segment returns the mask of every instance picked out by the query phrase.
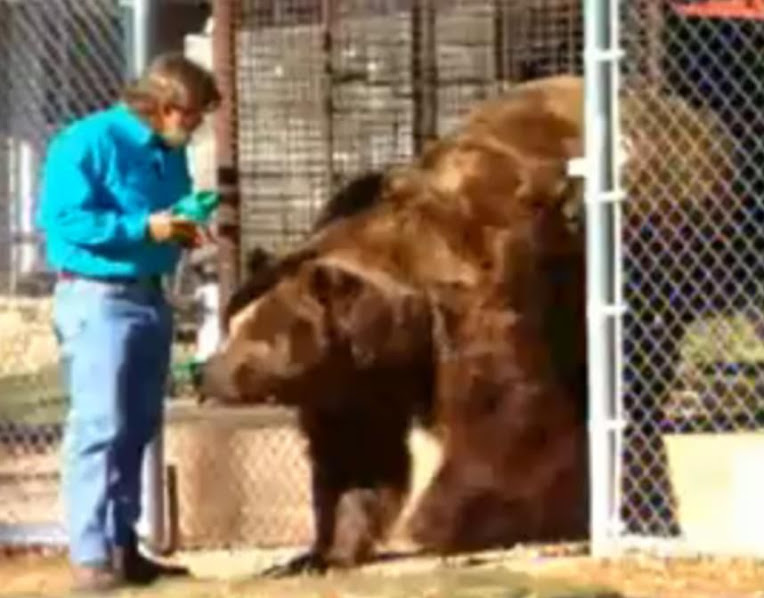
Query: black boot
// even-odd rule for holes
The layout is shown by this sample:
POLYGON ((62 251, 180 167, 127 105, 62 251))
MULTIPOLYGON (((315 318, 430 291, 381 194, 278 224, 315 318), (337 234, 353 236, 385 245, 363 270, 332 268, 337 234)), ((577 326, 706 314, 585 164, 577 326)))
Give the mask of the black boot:
POLYGON ((170 577, 187 576, 191 573, 187 568, 178 566, 165 565, 145 557, 138 551, 138 541, 135 534, 131 534, 124 546, 115 547, 113 551, 113 567, 127 583, 139 585, 149 584, 161 577, 170 577))

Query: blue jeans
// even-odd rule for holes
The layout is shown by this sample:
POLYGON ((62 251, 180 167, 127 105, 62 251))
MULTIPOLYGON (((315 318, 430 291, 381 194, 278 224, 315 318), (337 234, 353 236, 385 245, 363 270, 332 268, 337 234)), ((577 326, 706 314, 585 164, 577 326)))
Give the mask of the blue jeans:
POLYGON ((62 370, 70 401, 63 446, 63 474, 62 487, 71 561, 82 566, 108 563, 112 546, 125 546, 140 515, 141 466, 145 447, 158 430, 162 422, 164 393, 169 364, 172 334, 172 313, 159 287, 136 284, 110 284, 80 279, 58 281, 54 295, 54 323, 62 360, 62 370))

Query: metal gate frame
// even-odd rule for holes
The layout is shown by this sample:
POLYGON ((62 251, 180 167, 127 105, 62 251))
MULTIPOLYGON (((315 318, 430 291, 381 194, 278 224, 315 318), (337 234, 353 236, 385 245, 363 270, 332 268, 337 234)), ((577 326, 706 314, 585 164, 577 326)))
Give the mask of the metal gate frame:
POLYGON ((583 0, 584 32, 584 156, 581 163, 572 165, 574 173, 583 176, 585 213, 587 275, 586 279, 589 391, 590 531, 592 556, 599 557, 613 555, 620 532, 619 470, 624 421, 621 380, 622 354, 622 317, 625 307, 622 299, 621 208, 624 193, 620 186, 621 180, 618 157, 620 140, 619 129, 619 77, 620 59, 623 54, 619 44, 619 0, 583 0))

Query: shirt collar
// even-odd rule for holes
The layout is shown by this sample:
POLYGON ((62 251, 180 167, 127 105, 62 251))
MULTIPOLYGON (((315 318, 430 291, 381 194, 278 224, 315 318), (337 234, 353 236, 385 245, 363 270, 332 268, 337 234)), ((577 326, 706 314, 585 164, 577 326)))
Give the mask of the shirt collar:
POLYGON ((124 103, 120 102, 115 108, 126 133, 136 142, 141 145, 147 146, 160 145, 160 138, 146 122, 144 121, 124 103))

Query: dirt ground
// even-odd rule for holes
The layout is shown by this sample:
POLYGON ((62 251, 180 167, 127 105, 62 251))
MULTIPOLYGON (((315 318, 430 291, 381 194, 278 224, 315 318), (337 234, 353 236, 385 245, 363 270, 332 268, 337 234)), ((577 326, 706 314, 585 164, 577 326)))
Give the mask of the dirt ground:
MULTIPOLYGON (((190 567, 193 575, 189 579, 165 581, 146 589, 126 590, 114 594, 124 598, 156 597, 161 598, 241 598, 258 597, 281 598, 572 598, 722 598, 764 597, 764 561, 733 559, 680 558, 668 560, 645 556, 624 556, 618 559, 596 560, 585 556, 585 546, 575 550, 565 548, 563 557, 551 551, 525 549, 442 559, 411 556, 373 564, 352 572, 337 572, 324 577, 309 577, 274 580, 257 576, 265 567, 287 557, 286 552, 274 559, 273 553, 239 552, 178 555, 174 560, 190 567)), ((38 596, 47 598, 68 596, 69 572, 63 556, 22 555, 6 557, 0 564, 0 596, 19 598, 38 596)))

